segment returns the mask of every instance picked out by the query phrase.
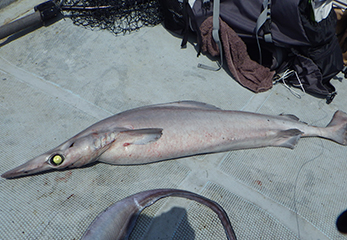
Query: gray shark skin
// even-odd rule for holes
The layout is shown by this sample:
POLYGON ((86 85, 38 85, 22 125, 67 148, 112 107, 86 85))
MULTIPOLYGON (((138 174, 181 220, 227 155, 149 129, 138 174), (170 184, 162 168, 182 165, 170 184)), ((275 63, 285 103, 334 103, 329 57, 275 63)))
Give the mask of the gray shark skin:
POLYGON ((271 146, 293 148, 301 137, 320 137, 329 139, 343 145, 347 145, 347 114, 337 110, 327 127, 315 127, 299 121, 297 117, 290 115, 272 116, 248 112, 223 110, 208 104, 191 101, 182 101, 169 103, 146 106, 125 111, 100 121, 89 127, 55 148, 1 175, 4 178, 16 178, 38 173, 53 169, 77 168, 96 161, 117 165, 123 165, 146 164, 158 161, 209 153, 221 152, 242 149, 258 148, 271 146))
POLYGON ((224 228, 228 240, 236 240, 236 236, 234 232, 227 214, 219 204, 209 199, 197 194, 188 191, 176 189, 155 189, 142 192, 132 195, 117 202, 109 207, 103 212, 98 215, 88 228, 81 240, 93 240, 97 239, 104 240, 109 240, 128 239, 129 236, 135 225, 138 216, 143 209, 153 204, 161 198, 170 197, 181 197, 195 201, 205 205, 215 212, 218 216, 224 228))

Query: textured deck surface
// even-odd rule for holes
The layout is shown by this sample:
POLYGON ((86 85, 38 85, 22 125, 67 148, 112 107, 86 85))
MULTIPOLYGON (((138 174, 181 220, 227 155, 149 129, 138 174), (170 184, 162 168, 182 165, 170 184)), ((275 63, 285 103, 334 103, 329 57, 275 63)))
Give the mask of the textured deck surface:
MULTIPOLYGON (((331 81, 339 93, 329 106, 324 101, 299 91, 301 98, 295 96, 280 83, 268 91, 260 94, 255 94, 242 87, 223 70, 216 72, 196 68, 198 63, 215 65, 207 56, 196 57, 196 50, 192 44, 188 44, 186 49, 180 49, 181 39, 174 36, 161 26, 143 28, 129 35, 115 36, 107 31, 94 31, 76 26, 67 18, 46 27, 42 27, 25 34, 13 36, 0 44, 0 173, 7 171, 52 148, 99 120, 130 108, 151 104, 182 100, 194 100, 213 104, 221 108, 270 114, 291 113, 310 124, 324 126, 329 122, 334 112, 339 109, 347 112, 347 83, 342 75, 331 81)), ((227 212, 239 239, 347 239, 335 229, 336 216, 347 208, 347 148, 327 140, 315 138, 300 139, 295 149, 271 148, 245 150, 192 157, 139 166, 113 166, 101 163, 85 168, 54 172, 11 180, 0 179, 0 239, 79 239, 97 214, 116 201, 143 190, 157 188, 179 188, 199 193, 220 203, 227 212)), ((170 198, 162 200, 142 212, 131 239, 225 239, 225 235, 218 219, 213 212, 200 205, 187 200, 170 198)), ((21 0, 0 10, 0 25, 32 9, 39 1, 21 0)))

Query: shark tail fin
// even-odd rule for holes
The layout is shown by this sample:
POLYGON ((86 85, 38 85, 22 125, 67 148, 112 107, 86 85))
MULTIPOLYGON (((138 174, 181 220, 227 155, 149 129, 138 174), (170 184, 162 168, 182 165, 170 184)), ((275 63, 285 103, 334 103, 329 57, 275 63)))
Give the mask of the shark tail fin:
POLYGON ((326 138, 328 138, 338 143, 346 146, 347 144, 347 115, 345 112, 341 111, 336 111, 332 119, 328 125, 327 124, 326 130, 329 131, 327 134, 326 138))

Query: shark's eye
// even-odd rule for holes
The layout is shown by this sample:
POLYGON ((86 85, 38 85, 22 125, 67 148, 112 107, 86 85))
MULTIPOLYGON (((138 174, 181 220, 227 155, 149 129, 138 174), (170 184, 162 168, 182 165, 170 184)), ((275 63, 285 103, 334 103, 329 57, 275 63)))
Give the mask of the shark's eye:
POLYGON ((51 156, 49 160, 49 163, 54 166, 58 166, 62 164, 64 160, 64 157, 62 155, 58 154, 55 154, 51 156))

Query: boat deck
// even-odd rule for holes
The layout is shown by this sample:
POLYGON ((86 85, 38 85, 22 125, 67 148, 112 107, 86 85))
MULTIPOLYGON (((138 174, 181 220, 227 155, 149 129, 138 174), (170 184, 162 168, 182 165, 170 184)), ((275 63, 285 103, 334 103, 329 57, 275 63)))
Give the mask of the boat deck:
MULTIPOLYGON (((70 19, 66 18, 44 27, 29 30, 12 36, 0 43, 0 173, 7 171, 56 146, 92 124, 104 118, 131 108, 152 104, 183 100, 194 100, 208 103, 224 109, 248 111, 267 114, 293 114, 309 124, 323 127, 328 123, 336 110, 347 111, 347 83, 341 74, 331 81, 338 93, 331 104, 296 89, 289 90, 282 84, 276 84, 269 91, 256 94, 239 85, 225 69, 212 71, 196 68, 199 63, 214 66, 214 60, 204 55, 197 57, 196 47, 190 42, 184 50, 180 48, 181 38, 165 30, 163 26, 145 27, 131 34, 115 36, 110 31, 92 30, 74 25, 70 19)), ((0 178, 0 239, 79 239, 96 216, 113 203, 129 195, 149 189, 160 188, 180 188, 198 193, 219 203, 227 212, 239 240, 258 239, 328 239, 341 240, 347 238, 338 232, 335 225, 336 218, 347 208, 347 147, 319 138, 305 138, 300 140, 294 150, 283 148, 264 148, 203 155, 138 166, 116 166, 100 163, 87 167, 62 171, 56 171, 10 180, 0 178)), ((143 210, 130 239, 225 239, 225 234, 219 220, 212 211, 201 205, 184 199, 166 198, 143 210)), ((37 0, 19 0, 0 10, 0 25, 32 12, 34 6, 42 2, 37 0)))

